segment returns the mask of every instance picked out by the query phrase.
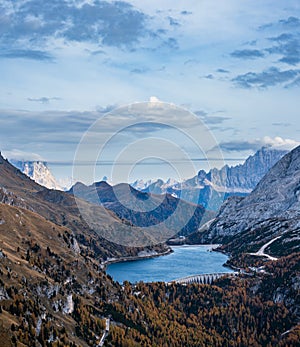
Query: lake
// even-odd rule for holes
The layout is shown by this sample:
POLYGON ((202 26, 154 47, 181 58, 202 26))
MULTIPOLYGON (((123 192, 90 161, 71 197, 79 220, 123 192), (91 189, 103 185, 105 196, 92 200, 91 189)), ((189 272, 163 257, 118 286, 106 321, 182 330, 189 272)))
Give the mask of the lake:
POLYGON ((126 280, 132 283, 135 283, 139 281, 150 282, 159 281, 168 282, 173 280, 191 275, 209 273, 228 272, 232 272, 232 270, 222 265, 227 261, 228 257, 222 253, 211 251, 213 246, 209 245, 198 245, 196 246, 176 246, 172 247, 174 252, 165 256, 160 256, 160 257, 137 260, 109 264, 106 271, 113 279, 121 283, 126 280))

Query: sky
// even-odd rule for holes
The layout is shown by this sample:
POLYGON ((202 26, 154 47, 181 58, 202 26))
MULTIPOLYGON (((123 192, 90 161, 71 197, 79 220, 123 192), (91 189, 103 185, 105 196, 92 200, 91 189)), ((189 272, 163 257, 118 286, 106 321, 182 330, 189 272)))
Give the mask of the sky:
POLYGON ((14 159, 47 161, 57 178, 67 178, 76 172, 79 178, 86 181, 107 176, 115 181, 163 177, 188 178, 201 168, 238 162, 265 145, 292 148, 299 144, 300 74, 300 0, 243 0, 186 0, 154 0, 108 1, 54 0, 50 2, 39 0, 10 1, 0 0, 0 150, 6 157, 14 159), (82 172, 93 162, 93 177, 82 172), (94 138, 87 147, 83 145, 88 138, 94 138), (74 170, 74 160, 82 169, 74 170), (133 115, 128 111, 133 103, 133 115))

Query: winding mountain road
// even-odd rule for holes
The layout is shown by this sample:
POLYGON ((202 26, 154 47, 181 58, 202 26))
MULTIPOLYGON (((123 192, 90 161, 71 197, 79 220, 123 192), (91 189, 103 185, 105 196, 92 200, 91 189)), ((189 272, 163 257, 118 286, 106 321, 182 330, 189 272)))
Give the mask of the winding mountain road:
POLYGON ((278 258, 270 256, 270 255, 265 253, 265 249, 271 244, 281 237, 282 236, 278 236, 269 241, 265 244, 255 253, 249 253, 250 255, 257 256, 262 256, 266 257, 271 260, 276 261, 278 258))

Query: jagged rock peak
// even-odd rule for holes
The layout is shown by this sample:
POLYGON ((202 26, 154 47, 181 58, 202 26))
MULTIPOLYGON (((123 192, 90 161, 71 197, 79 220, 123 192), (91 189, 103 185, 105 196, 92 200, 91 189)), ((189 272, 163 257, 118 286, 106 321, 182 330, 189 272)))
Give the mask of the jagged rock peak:
POLYGON ((26 175, 32 179, 37 183, 49 189, 54 189, 63 190, 54 177, 48 167, 46 162, 42 161, 26 161, 10 160, 11 163, 26 175))
POLYGON ((275 164, 259 183, 252 193, 246 197, 238 200, 234 199, 228 200, 223 204, 217 217, 210 227, 204 238, 211 239, 219 238, 219 241, 226 237, 236 235, 247 230, 253 230, 259 228, 268 229, 271 220, 277 220, 280 227, 286 223, 282 221, 287 221, 291 228, 300 228, 300 146, 299 146, 287 154, 276 164, 275 164))

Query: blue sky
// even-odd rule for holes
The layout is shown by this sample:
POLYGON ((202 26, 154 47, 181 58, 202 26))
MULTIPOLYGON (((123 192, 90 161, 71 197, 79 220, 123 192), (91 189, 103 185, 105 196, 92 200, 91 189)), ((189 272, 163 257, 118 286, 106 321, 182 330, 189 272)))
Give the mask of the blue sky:
MULTIPOLYGON (((103 115, 121 105, 158 99, 176 105, 194 113, 209 128, 223 152, 224 158, 244 158, 263 145, 283 145, 291 148, 299 142, 300 76, 300 4, 299 0, 275 1, 232 0, 224 1, 199 0, 107 1, 56 0, 49 2, 38 0, 11 1, 1 0, 0 5, 0 107, 1 126, 0 149, 8 157, 31 159, 41 158, 52 163, 53 169, 58 176, 70 175, 71 166, 77 146, 86 130, 103 115)), ((164 132, 158 127, 149 126, 146 131, 136 130, 136 135, 141 138, 145 135, 154 137, 164 132)), ((146 167, 136 171, 136 176, 163 176, 164 172, 146 167)), ((128 136, 118 140, 120 147, 128 145, 128 136)), ((192 149, 189 156, 196 158, 203 155, 192 149)), ((182 118, 183 127, 189 126, 189 116, 182 118)), ((159 115, 155 119, 156 125, 163 121, 159 115)), ((119 123, 119 117, 115 114, 113 123, 119 123)), ((107 174, 107 169, 103 168, 98 175, 107 174)), ((170 133, 166 137, 171 140, 175 133, 170 133)), ((114 131, 109 127, 103 133, 114 131)), ((171 174, 167 169, 165 175, 171 174)))

